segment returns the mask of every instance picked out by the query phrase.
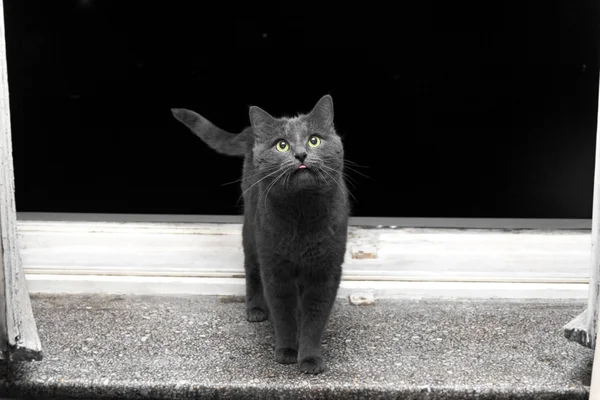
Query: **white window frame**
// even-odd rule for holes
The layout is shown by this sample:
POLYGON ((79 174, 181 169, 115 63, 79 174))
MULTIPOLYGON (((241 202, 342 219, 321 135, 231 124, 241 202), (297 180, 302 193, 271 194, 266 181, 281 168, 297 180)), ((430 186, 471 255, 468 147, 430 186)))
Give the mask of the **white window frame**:
POLYGON ((2 0, 0 0, 0 249, 1 253, 0 288, 0 358, 12 360, 25 360, 42 359, 41 346, 31 306, 24 273, 19 252, 17 230, 17 223, 14 190, 14 178, 12 154, 12 143, 10 125, 10 116, 4 21, 4 9, 2 0))
MULTIPOLYGON (((244 295, 241 241, 241 216, 190 216, 55 214, 21 213, 17 221, 15 202, 3 6, 0 0, 0 248, 2 252, 0 274, 0 357, 25 360, 40 359, 42 353, 28 292, 65 293, 97 292, 110 293, 179 293, 244 295)), ((339 296, 344 297, 354 292, 368 291, 377 297, 408 298, 439 297, 588 298, 588 310, 565 327, 565 334, 571 339, 594 348, 598 298, 600 210, 600 146, 597 142, 593 221, 583 220, 379 218, 352 218, 343 279, 339 296), (592 225, 592 253, 589 249, 589 226, 592 225)))
MULTIPOLYGON (((594 179, 593 202, 593 212, 591 234, 591 254, 589 274, 589 289, 586 310, 569 323, 564 328, 565 336, 570 340, 577 342, 587 347, 595 349, 594 354, 594 360, 600 360, 600 347, 596 346, 599 314, 600 294, 599 286, 600 284, 600 128, 600 90, 599 93, 599 100, 597 124, 594 179)), ((600 363, 593 362, 589 400, 600 400, 600 363)))
MULTIPOLYGON (((348 246, 339 296, 343 298, 356 291, 368 291, 378 298, 440 298, 456 297, 479 298, 586 298, 589 257, 589 220, 506 220, 386 219, 352 218, 350 222, 348 246)), ((244 295, 243 254, 241 240, 241 216, 206 216, 19 213, 20 248, 31 292, 49 293, 182 294, 244 295)))

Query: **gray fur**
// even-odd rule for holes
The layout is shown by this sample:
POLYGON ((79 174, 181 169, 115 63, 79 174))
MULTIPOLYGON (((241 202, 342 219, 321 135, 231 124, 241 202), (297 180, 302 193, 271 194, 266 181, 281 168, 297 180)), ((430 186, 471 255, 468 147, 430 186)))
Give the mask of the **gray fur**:
POLYGON ((247 128, 239 134, 230 133, 219 128, 200 115, 190 110, 182 109, 171 109, 172 113, 174 117, 185 125, 213 149, 222 154, 233 156, 244 156, 251 148, 253 144, 252 127, 247 128))
POLYGON ((333 126, 333 103, 330 96, 324 96, 310 113, 293 118, 274 118, 256 106, 249 109, 251 126, 238 135, 224 132, 193 112, 181 109, 174 111, 174 116, 217 151, 234 156, 245 150, 242 185, 244 204, 243 243, 245 258, 247 319, 254 322, 265 321, 269 316, 274 326, 276 341, 275 360, 281 363, 297 363, 302 372, 315 374, 323 371, 326 365, 321 352, 321 339, 339 287, 346 246, 349 205, 348 194, 343 177, 343 145, 333 126), (278 151, 275 146, 280 139, 286 139, 291 149, 284 152, 278 151), (307 142, 312 135, 320 136, 321 143, 317 148, 310 147, 307 142), (298 169, 302 159, 308 169, 298 169))

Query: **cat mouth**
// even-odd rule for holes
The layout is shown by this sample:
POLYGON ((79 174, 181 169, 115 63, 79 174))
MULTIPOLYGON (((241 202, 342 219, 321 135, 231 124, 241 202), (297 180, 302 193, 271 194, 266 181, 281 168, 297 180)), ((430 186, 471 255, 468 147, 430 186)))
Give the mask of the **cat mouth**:
POLYGON ((312 171, 310 167, 305 164, 300 164, 296 166, 293 171, 294 174, 305 175, 309 175, 312 171))

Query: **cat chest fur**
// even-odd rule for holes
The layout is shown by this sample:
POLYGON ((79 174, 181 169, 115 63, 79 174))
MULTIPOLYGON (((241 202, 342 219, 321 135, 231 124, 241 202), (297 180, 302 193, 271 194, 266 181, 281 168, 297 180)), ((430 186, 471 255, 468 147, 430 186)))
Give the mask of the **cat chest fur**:
POLYGON ((346 248, 346 242, 347 230, 346 225, 325 219, 318 222, 307 223, 303 224, 293 220, 280 220, 272 221, 270 217, 257 224, 255 234, 258 254, 264 259, 274 258, 287 261, 299 267, 308 268, 330 265, 342 265, 346 248))

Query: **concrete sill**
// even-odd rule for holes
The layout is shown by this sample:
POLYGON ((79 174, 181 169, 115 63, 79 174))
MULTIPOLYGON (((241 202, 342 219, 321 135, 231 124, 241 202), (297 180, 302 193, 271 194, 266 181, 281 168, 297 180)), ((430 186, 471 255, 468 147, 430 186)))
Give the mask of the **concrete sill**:
POLYGON ((325 354, 329 362, 329 370, 318 376, 301 375, 294 366, 279 365, 272 359, 273 341, 270 322, 251 324, 244 319, 244 304, 237 297, 191 296, 33 295, 32 302, 44 351, 43 361, 0 366, 0 397, 25 398, 119 398, 138 399, 195 398, 222 399, 237 398, 284 399, 303 398, 336 399, 465 399, 469 398, 488 399, 531 398, 540 399, 587 399, 593 351, 564 339, 562 327, 585 308, 582 300, 378 300, 374 306, 357 307, 341 300, 336 304, 325 340, 325 354))

